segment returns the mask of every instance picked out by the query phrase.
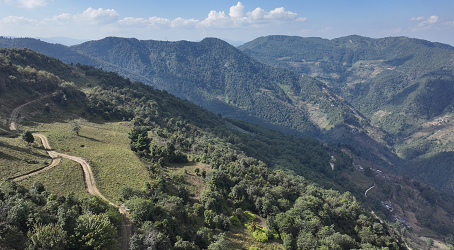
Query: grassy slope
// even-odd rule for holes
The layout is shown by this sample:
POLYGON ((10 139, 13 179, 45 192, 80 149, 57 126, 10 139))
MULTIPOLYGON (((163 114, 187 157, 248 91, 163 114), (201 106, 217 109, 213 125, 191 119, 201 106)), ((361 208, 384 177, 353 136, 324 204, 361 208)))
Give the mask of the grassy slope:
MULTIPOLYGON (((48 122, 48 123, 24 121, 28 125, 22 125, 23 129, 39 132, 47 136, 53 149, 68 154, 88 159, 93 169, 98 187, 107 198, 119 202, 118 188, 125 185, 138 189, 142 189, 146 181, 155 182, 149 178, 144 165, 139 159, 128 147, 129 140, 126 133, 130 130, 128 122, 95 123, 84 121, 79 136, 74 133, 69 132, 70 124, 63 122, 48 122), (79 146, 84 145, 88 148, 83 148, 79 146)), ((42 174, 27 178, 17 183, 29 187, 36 181, 43 183, 47 190, 59 195, 65 195, 72 191, 78 196, 89 196, 84 184, 82 171, 79 165, 67 159, 63 159, 58 166, 42 174)), ((191 161, 186 164, 173 164, 164 170, 170 176, 183 176, 186 180, 188 189, 195 201, 207 185, 201 176, 197 176, 193 170, 197 169, 211 171, 210 167, 205 164, 191 161)), ((226 236, 232 243, 232 247, 248 249, 253 246, 263 249, 283 249, 282 244, 276 240, 265 243, 259 242, 253 238, 252 233, 244 226, 233 226, 226 236)), ((46 114, 42 113, 35 116, 36 120, 45 120, 50 121, 53 114, 46 114)), ((55 117, 59 117, 59 110, 54 109, 55 117)), ((260 224, 260 219, 256 219, 256 223, 260 224)))
POLYGON ((44 150, 40 149, 40 141, 38 140, 32 145, 28 146, 20 137, 12 138, 4 137, 0 137, 0 145, 1 149, 0 154, 0 172, 2 173, 2 177, 11 178, 21 175, 40 168, 51 162, 50 159, 44 150), (31 164, 26 161, 38 160, 38 164, 31 164))
POLYGON ((119 201, 118 189, 125 184, 135 188, 141 188, 145 182, 149 180, 148 174, 144 166, 133 152, 128 149, 129 141, 127 132, 130 130, 127 122, 118 122, 99 124, 88 122, 83 122, 79 137, 74 133, 69 132, 71 124, 62 122, 57 122, 53 123, 38 123, 32 126, 23 127, 31 131, 38 131, 47 136, 52 147, 57 151, 88 159, 93 170, 98 188, 107 198, 115 201, 119 201), (81 147, 82 144, 87 148, 81 147))
POLYGON ((17 182, 22 185, 28 188, 31 187, 34 182, 37 181, 41 182, 47 190, 57 195, 66 195, 70 192, 72 192, 77 196, 90 196, 85 187, 82 170, 79 164, 75 162, 68 159, 62 159, 59 165, 41 174, 35 175, 17 182))

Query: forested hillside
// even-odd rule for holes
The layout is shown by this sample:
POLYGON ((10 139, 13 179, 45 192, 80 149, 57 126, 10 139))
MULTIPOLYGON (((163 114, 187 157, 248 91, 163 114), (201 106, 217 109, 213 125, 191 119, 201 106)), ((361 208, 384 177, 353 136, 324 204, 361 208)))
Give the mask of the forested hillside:
MULTIPOLYGON (((395 164, 399 161, 388 149, 393 142, 389 135, 378 127, 374 126, 350 105, 326 87, 324 83, 288 70, 265 65, 251 58, 232 46, 218 39, 208 38, 196 43, 184 41, 170 42, 109 37, 101 40, 88 42, 72 47, 73 51, 78 51, 81 62, 117 72, 133 80, 138 80, 162 89, 189 100, 210 110, 228 117, 244 120, 289 133, 313 136, 326 141, 353 145, 363 156, 386 165, 395 164), (90 58, 97 58, 94 63, 90 58)), ((4 46, 29 46, 43 53, 50 53, 42 48, 48 46, 37 40, 28 39, 0 39, 4 46)), ((77 63, 71 57, 61 56, 66 63, 77 63)))
POLYGON ((316 136, 321 134, 321 129, 330 130, 335 126, 347 124, 359 126, 363 118, 340 99, 326 91, 322 83, 284 69, 267 66, 252 59, 230 45, 218 39, 209 38, 197 43, 182 41, 178 42, 146 41, 110 37, 97 41, 93 41, 71 47, 72 51, 54 52, 49 51, 45 46, 52 46, 39 41, 32 42, 26 39, 0 39, 0 45, 8 47, 30 47, 46 54, 57 57, 67 63, 80 63, 90 65, 117 72, 134 80, 140 80, 201 105, 216 113, 253 122, 282 130, 316 136))
POLYGON ((349 102, 373 123, 386 131, 392 139, 393 150, 401 158, 407 160, 406 163, 399 163, 395 170, 428 181, 446 189, 452 190, 451 169, 449 165, 453 159, 450 152, 454 150, 451 134, 453 130, 452 122, 454 74, 454 48, 448 45, 403 37, 394 37, 375 39, 357 36, 351 36, 330 40, 324 39, 281 36, 270 36, 258 38, 239 47, 242 51, 266 63, 277 65, 305 74, 310 75, 324 82, 333 91, 349 102))
MULTIPOLYGON (((134 83, 113 73, 109 73, 84 65, 70 66, 30 50, 0 49, 2 117, 8 114, 8 110, 26 101, 42 97, 21 119, 24 127, 33 131, 38 129, 54 138, 59 123, 67 117, 87 119, 83 126, 90 126, 92 120, 106 129, 123 120, 130 120, 129 140, 124 140, 123 147, 129 147, 146 167, 149 179, 141 189, 123 185, 116 192, 129 211, 128 216, 138 228, 128 243, 131 249, 153 248, 158 249, 226 249, 258 245, 262 248, 282 246, 288 249, 321 247, 342 249, 384 247, 391 249, 404 249, 404 243, 398 231, 377 220, 373 215, 362 207, 351 194, 322 189, 302 177, 271 170, 260 158, 275 166, 279 165, 273 157, 264 155, 279 149, 290 151, 297 146, 300 158, 278 160, 282 166, 287 161, 293 160, 293 170, 314 179, 321 178, 341 189, 343 185, 330 181, 329 151, 334 151, 314 139, 272 135, 276 132, 233 120, 227 120, 187 101, 138 82, 134 83), (279 140, 296 143, 286 149, 279 140), (237 239, 236 232, 251 237, 237 239), (184 168, 183 173, 175 172, 175 168, 184 168), (252 159, 245 150, 258 157, 252 159), (5 100, 12 101, 5 108, 5 100), (188 161, 200 167, 195 169, 188 161), (191 167, 194 174, 186 171, 191 167)), ((118 241, 115 230, 122 224, 122 218, 116 209, 97 197, 76 197, 71 193, 55 195, 37 180, 28 188, 4 178, 0 183, 0 246, 4 249, 117 249, 118 241)), ((15 131, 5 131, 1 144, 9 155, 2 155, 2 163, 20 169, 24 163, 12 154, 21 153, 26 159, 41 147, 28 144, 29 150, 20 150, 20 146, 13 146, 15 131)), ((88 138, 90 150, 97 150, 95 145, 99 140, 78 134, 80 127, 76 136, 57 135, 67 140, 53 139, 52 143, 60 146, 80 138, 88 138)), ((111 197, 116 197, 106 189, 110 184, 101 180, 103 163, 94 158, 90 161, 94 166, 102 189, 111 197)), ((339 174, 350 167, 349 157, 337 149, 336 157, 341 157, 336 165, 339 174)), ((111 182, 122 182, 135 181, 123 178, 111 182)), ((122 164, 110 167, 112 172, 122 164)), ((72 154, 79 154, 73 147, 72 154)))

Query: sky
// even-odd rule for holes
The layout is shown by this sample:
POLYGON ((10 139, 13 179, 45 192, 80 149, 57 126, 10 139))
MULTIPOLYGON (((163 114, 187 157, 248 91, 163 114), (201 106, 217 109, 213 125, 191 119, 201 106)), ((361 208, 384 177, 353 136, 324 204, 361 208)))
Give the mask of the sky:
POLYGON ((307 37, 319 37, 331 39, 354 34, 367 37, 378 38, 393 36, 404 36, 449 44, 454 46, 454 0, 297 0, 250 0, 234 1, 204 0, 130 0, 126 1, 104 0, 0 0, 0 36, 29 37, 65 37, 82 40, 97 40, 108 36, 133 37, 143 40, 149 39, 175 41, 181 40, 198 41, 206 37, 216 37, 227 40, 247 42, 261 36, 276 35, 283 35, 307 37))

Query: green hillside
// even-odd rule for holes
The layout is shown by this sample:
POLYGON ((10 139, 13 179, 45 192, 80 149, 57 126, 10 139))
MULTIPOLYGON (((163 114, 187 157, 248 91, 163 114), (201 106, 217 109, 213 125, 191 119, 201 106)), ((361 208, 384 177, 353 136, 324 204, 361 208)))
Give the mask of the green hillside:
POLYGON ((51 53, 67 63, 76 62, 64 55, 77 53, 81 64, 86 63, 116 72, 133 80, 139 80, 189 100, 223 116, 244 120, 273 129, 295 134, 309 135, 326 141, 353 145, 363 156, 386 165, 398 162, 397 158, 389 150, 392 140, 389 135, 378 127, 372 126, 365 117, 328 88, 321 82, 285 69, 268 66, 253 59, 232 46, 218 39, 208 38, 196 43, 187 41, 169 42, 109 37, 101 40, 88 42, 69 48, 73 52, 66 52, 61 56, 44 48, 51 45, 32 39, 0 39, 0 44, 10 47, 21 46, 34 48, 43 53, 51 53), (88 60, 96 57, 96 61, 88 60))
MULTIPOLYGON (((118 205, 123 203, 130 209, 128 215, 136 226, 129 245, 134 248, 155 247, 159 249, 238 248, 312 248, 316 247, 332 249, 374 248, 405 249, 401 226, 382 223, 360 204, 369 205, 384 219, 392 215, 379 204, 380 191, 375 198, 365 198, 362 193, 376 178, 353 168, 353 161, 361 158, 349 156, 352 151, 321 143, 313 139, 288 135, 241 121, 224 118, 189 102, 149 86, 85 65, 67 65, 29 50, 0 49, 3 87, 0 95, 3 125, 13 108, 42 96, 34 105, 26 106, 20 115, 20 128, 46 135, 54 149, 87 159, 92 166, 99 189, 108 199, 118 205), (73 122, 79 123, 79 133, 69 132, 73 122), (50 84, 39 83, 42 75, 52 80, 50 84), (51 67, 47 64, 52 62, 54 74, 44 70, 51 67), (5 103, 12 96, 16 96, 15 102, 5 103), (326 190, 320 185, 342 191, 326 190), (149 147, 141 147, 149 141, 149 147)), ((0 185, 1 229, 0 245, 6 249, 22 249, 27 246, 46 248, 50 243, 70 249, 88 248, 103 244, 114 250, 117 243, 112 230, 121 224, 118 212, 102 200, 84 193, 76 183, 83 182, 71 163, 64 159, 61 164, 39 175, 31 176, 19 185, 15 181, 3 180, 0 185), (91 234, 90 227, 102 224, 102 231, 91 234), (97 239, 89 242, 89 235, 97 239)), ((15 132, 3 127, 7 133, 1 137, 2 147, 7 148, 9 157, 2 157, 11 167, 26 168, 24 162, 34 158, 43 147, 39 143, 28 145, 15 136, 15 132)), ((454 231, 447 225, 440 229, 435 226, 446 225, 436 215, 445 216, 452 198, 420 184, 415 196, 419 198, 419 193, 432 192, 428 198, 437 196, 440 213, 434 214, 433 224, 426 222, 435 232, 430 237, 443 237, 454 231)), ((398 184, 377 183, 377 190, 389 190, 384 193, 391 199, 398 184)), ((406 190, 413 190, 411 180, 408 185, 400 182, 406 190)), ((7 178, 14 178, 16 173, 8 173, 7 178)), ((428 211, 422 203, 418 209, 428 211)))
POLYGON ((375 125, 386 131, 391 139, 389 144, 397 155, 408 161, 396 164, 395 170, 424 180, 446 189, 452 190, 451 170, 448 163, 452 158, 448 152, 453 152, 451 132, 453 127, 450 121, 453 104, 454 70, 453 66, 454 48, 448 45, 403 37, 393 37, 374 39, 357 36, 351 36, 329 40, 325 39, 281 36, 270 36, 256 39, 239 47, 239 49, 259 60, 274 65, 278 65, 305 74, 310 75, 325 83, 333 91, 352 104, 354 108, 366 116, 375 125), (436 166, 429 162, 439 162, 436 166))
POLYGON ((50 56, 54 56, 67 63, 76 62, 102 68, 109 71, 114 71, 133 80, 139 80, 189 100, 216 113, 220 112, 225 116, 246 120, 273 128, 301 134, 321 136, 321 129, 330 130, 336 126, 347 123, 358 127, 362 118, 340 99, 326 91, 322 83, 287 70, 267 66, 252 59, 230 45, 218 39, 208 38, 198 43, 182 41, 177 42, 143 41, 132 39, 110 37, 97 41, 89 42, 68 48, 63 53, 49 51, 46 46, 53 46, 42 42, 17 39, 0 39, 0 45, 8 47, 28 47, 50 56))

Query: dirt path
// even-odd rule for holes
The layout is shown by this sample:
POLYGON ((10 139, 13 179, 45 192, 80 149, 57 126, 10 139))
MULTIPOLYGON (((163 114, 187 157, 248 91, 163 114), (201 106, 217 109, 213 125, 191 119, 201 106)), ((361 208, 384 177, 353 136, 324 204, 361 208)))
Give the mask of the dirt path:
MULTIPOLYGON (((66 158, 75 161, 81 165, 84 173, 84 179, 86 186, 88 192, 93 195, 97 196, 106 201, 111 205, 115 207, 119 208, 120 213, 123 214, 124 219, 120 231, 121 236, 120 241, 122 250, 129 250, 129 240, 132 235, 132 225, 126 216, 127 211, 124 205, 119 206, 110 201, 105 197, 101 193, 97 188, 92 170, 90 166, 86 160, 80 157, 73 156, 56 152, 51 148, 48 140, 46 136, 41 134, 33 134, 40 138, 42 142, 44 148, 52 159, 51 164, 43 168, 17 177, 11 180, 18 181, 29 177, 35 175, 39 174, 52 168, 59 164, 61 160, 60 158, 66 158)), ((17 118, 19 117, 19 113, 22 108, 43 98, 48 97, 45 96, 29 102, 28 102, 17 107, 12 111, 10 118, 10 130, 14 131, 17 130, 17 118)))
POLYGON ((40 174, 46 171, 51 169, 56 166, 61 162, 61 158, 53 158, 51 164, 42 168, 38 169, 28 173, 21 175, 18 176, 11 179, 9 180, 15 181, 19 181, 35 175, 40 174))
POLYGON ((365 197, 367 197, 367 192, 373 188, 375 187, 375 182, 374 185, 365 191, 365 197))
POLYGON ((46 95, 44 96, 39 98, 21 105, 15 108, 12 112, 10 116, 10 121, 9 119, 10 125, 10 130, 15 131, 13 130, 17 130, 17 125, 16 127, 17 121, 18 116, 19 118, 19 111, 24 107, 28 105, 38 101, 46 97, 48 97, 48 95, 46 95))

